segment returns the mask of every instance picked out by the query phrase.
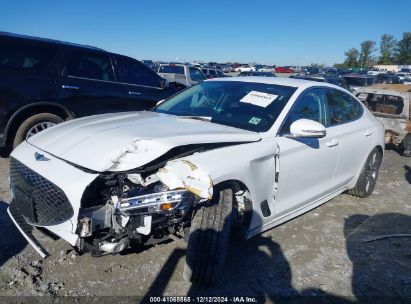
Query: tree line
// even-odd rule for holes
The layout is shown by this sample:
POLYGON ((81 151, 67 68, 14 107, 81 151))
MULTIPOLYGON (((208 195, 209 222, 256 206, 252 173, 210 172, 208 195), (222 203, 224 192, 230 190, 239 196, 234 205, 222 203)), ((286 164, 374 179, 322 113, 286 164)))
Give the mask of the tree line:
POLYGON ((404 32, 402 38, 398 41, 393 35, 387 34, 382 34, 379 46, 379 54, 376 55, 377 50, 375 41, 369 40, 364 41, 360 44, 360 48, 351 48, 345 52, 345 61, 342 63, 333 65, 336 67, 342 68, 353 67, 368 68, 377 64, 392 65, 411 65, 411 32, 404 32))

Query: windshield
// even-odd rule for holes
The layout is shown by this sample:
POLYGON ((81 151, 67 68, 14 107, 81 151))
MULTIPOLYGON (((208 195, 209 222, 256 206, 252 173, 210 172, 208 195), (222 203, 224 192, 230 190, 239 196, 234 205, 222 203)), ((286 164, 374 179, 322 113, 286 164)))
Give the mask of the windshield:
POLYGON ((178 66, 167 65, 163 66, 160 66, 159 71, 159 73, 164 73, 179 74, 184 75, 184 67, 182 66, 178 66))
POLYGON ((189 116, 206 117, 210 122, 234 127, 251 131, 264 132, 268 130, 273 124, 285 105, 297 88, 292 87, 269 84, 234 81, 207 81, 194 86, 167 100, 154 109, 155 112, 165 113, 180 116, 189 116))

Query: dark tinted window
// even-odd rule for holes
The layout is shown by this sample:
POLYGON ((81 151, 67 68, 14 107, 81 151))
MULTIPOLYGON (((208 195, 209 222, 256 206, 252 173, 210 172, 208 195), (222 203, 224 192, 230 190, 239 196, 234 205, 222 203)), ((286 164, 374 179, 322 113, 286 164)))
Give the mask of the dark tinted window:
POLYGON ((300 119, 308 119, 313 120, 322 124, 325 124, 325 94, 323 89, 317 88, 305 92, 300 96, 290 111, 281 129, 280 134, 288 134, 290 131, 290 127, 292 123, 300 119))
POLYGON ((135 60, 130 59, 121 57, 119 57, 115 60, 117 61, 119 77, 121 82, 139 85, 155 87, 160 87, 160 80, 159 76, 144 65, 135 60))
POLYGON ((347 122, 352 121, 358 118, 362 115, 362 108, 355 99, 351 96, 341 91, 329 89, 327 93, 328 108, 329 116, 329 125, 334 125, 347 122))
POLYGON ((0 67, 4 67, 8 68, 30 70, 40 70, 44 68, 53 58, 57 51, 57 48, 50 46, 22 45, 8 45, 0 47, 0 67))
POLYGON ((216 75, 216 71, 214 70, 209 70, 209 74, 215 76, 216 75))
POLYGON ((199 69, 190 67, 189 70, 190 74, 190 78, 194 81, 196 81, 200 82, 206 79, 205 77, 199 69))
POLYGON ((165 66, 160 66, 159 71, 159 73, 166 73, 179 74, 183 75, 185 74, 184 70, 184 66, 179 66, 167 65, 165 66))
POLYGON ((104 55, 77 52, 73 52, 69 58, 66 68, 67 70, 67 75, 71 76, 87 78, 100 80, 113 81, 114 79, 111 62, 109 57, 104 55))
POLYGON ((223 72, 219 71, 217 71, 217 76, 221 77, 224 76, 223 72))

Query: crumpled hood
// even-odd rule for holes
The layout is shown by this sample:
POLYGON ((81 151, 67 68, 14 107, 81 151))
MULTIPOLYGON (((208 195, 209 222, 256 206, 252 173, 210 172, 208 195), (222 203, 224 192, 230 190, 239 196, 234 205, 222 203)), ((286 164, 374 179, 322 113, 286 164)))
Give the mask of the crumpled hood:
POLYGON ((42 132, 28 139, 29 143, 41 150, 72 163, 88 169, 100 172, 109 171, 124 171, 136 168, 146 164, 162 155, 174 147, 192 144, 241 142, 251 142, 260 140, 260 135, 257 133, 217 124, 153 112, 125 112, 127 113, 105 114, 77 119, 60 124, 42 132))

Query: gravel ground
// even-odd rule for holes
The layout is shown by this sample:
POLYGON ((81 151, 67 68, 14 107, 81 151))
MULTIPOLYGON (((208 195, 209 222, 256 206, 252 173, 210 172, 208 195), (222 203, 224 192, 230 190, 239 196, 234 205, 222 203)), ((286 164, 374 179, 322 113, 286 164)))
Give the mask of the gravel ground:
MULTIPOLYGON (((63 240, 56 240, 37 234, 40 240, 52 255, 43 261, 20 235, 6 214, 7 202, 0 202, 0 295, 7 296, 39 295, 104 296, 193 295, 234 295, 263 296, 269 302, 284 296, 319 296, 332 302, 351 301, 369 302, 371 296, 373 301, 387 297, 400 297, 399 301, 411 301, 411 237, 393 237, 367 241, 371 237, 393 234, 411 233, 411 159, 402 157, 393 151, 386 151, 376 190, 370 198, 362 199, 344 194, 310 212, 247 241, 232 240, 225 273, 219 286, 205 290, 193 289, 181 276, 185 251, 184 245, 174 241, 159 245, 128 251, 118 255, 94 258, 87 254, 79 257, 63 240)), ((10 197, 7 187, 8 159, 0 159, 0 200, 7 201, 10 197)))

